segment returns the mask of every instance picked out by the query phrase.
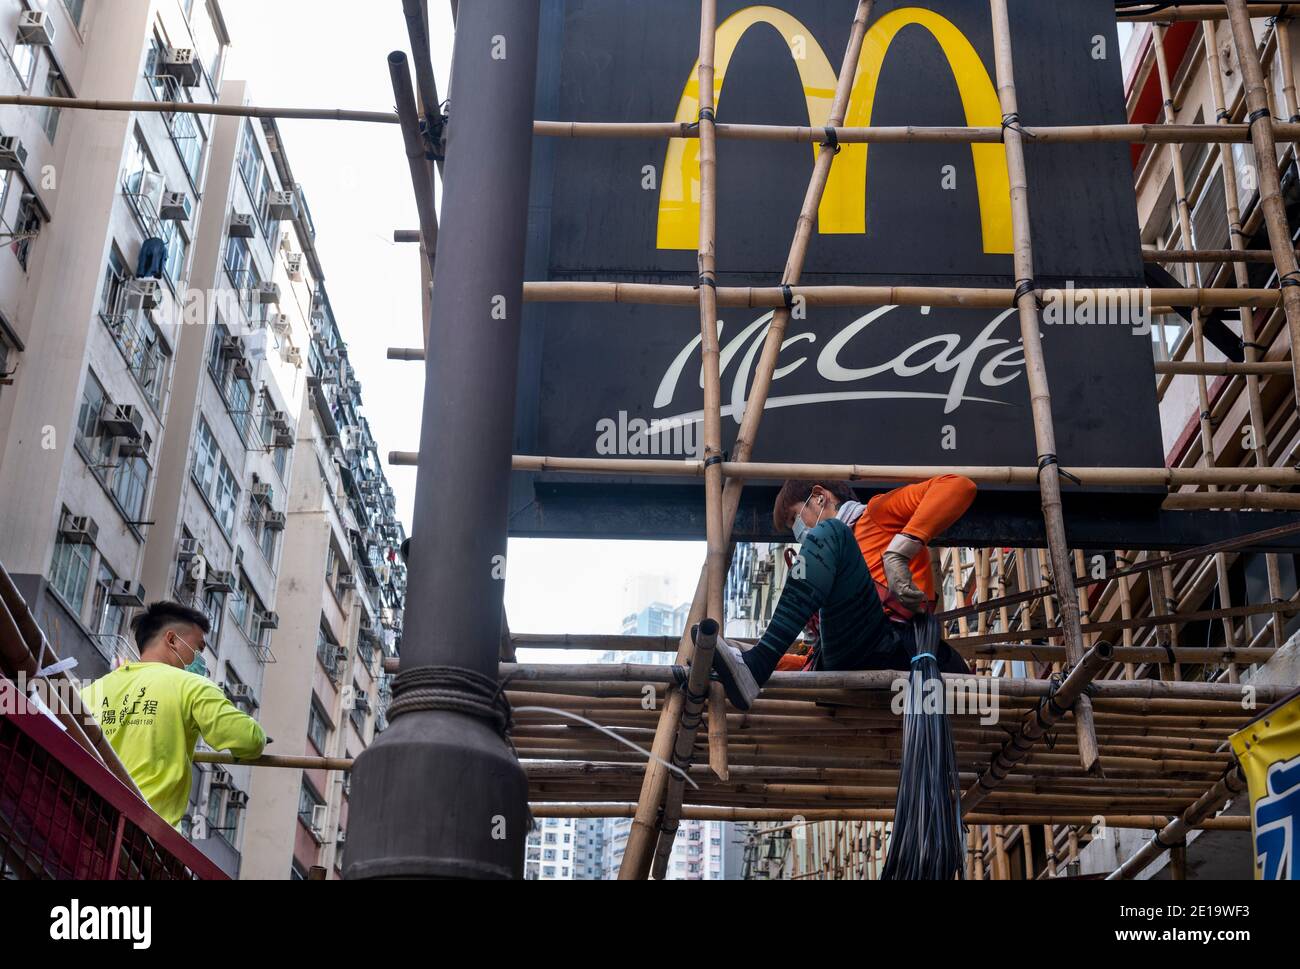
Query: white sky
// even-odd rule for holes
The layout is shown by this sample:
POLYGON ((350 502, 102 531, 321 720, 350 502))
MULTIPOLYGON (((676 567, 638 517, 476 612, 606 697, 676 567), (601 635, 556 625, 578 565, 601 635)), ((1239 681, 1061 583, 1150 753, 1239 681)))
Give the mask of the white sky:
MULTIPOLYGON (((317 230, 317 244, 333 306, 363 388, 364 409, 385 459, 389 450, 416 450, 424 382, 421 364, 387 361, 387 347, 421 345, 419 253, 416 246, 391 243, 393 229, 417 227, 411 184, 398 126, 315 121, 279 122, 295 177, 304 187, 317 230)), ((410 50, 399 0, 358 5, 348 0, 221 0, 233 41, 225 77, 248 80, 254 104, 386 110, 394 104, 386 57, 392 49, 410 50)), ((622 542, 515 540, 510 543, 506 600, 512 631, 617 633, 628 610, 623 583, 637 573, 664 574, 678 582, 678 602, 690 597, 703 559, 703 542, 622 542)), ((431 43, 440 96, 447 97, 451 44, 449 3, 431 0, 431 43)), ((416 469, 385 467, 402 517, 410 532, 416 469)), ((1121 52, 1132 28, 1120 26, 1121 52)))
MULTIPOLYGON (((391 243, 393 229, 417 227, 411 184, 398 126, 281 120, 280 127, 296 179, 303 185, 317 230, 317 243, 332 304, 362 386, 364 410, 385 460, 389 450, 416 450, 423 390, 423 365, 386 360, 388 346, 421 346, 419 251, 415 245, 391 243)), ((359 5, 341 0, 221 0, 233 41, 224 77, 248 80, 254 104, 388 110, 394 105, 386 57, 394 49, 410 50, 399 0, 359 5)), ((623 593, 624 580, 637 573, 666 574, 678 581, 678 602, 690 598, 703 560, 703 543, 512 540, 508 553, 507 610, 513 632, 618 633, 627 608, 623 593)), ((431 0, 431 42, 440 97, 447 97, 452 27, 447 0, 431 0)), ((410 532, 416 469, 385 467, 396 494, 399 514, 410 532)), ((584 653, 548 654, 578 660, 584 653)))

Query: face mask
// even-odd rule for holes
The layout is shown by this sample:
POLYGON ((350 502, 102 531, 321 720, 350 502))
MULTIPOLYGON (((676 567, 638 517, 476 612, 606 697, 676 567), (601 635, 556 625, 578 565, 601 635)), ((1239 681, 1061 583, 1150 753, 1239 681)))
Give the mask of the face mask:
MULTIPOLYGON (((793 534, 796 541, 802 543, 805 536, 811 529, 802 521, 802 511, 811 499, 812 495, 810 494, 794 520, 792 527, 793 534)), ((819 511, 817 522, 821 521, 821 512, 819 511)))
MULTIPOLYGON (((206 677, 208 671, 201 652, 192 649, 193 654, 193 658, 191 662, 184 667, 185 671, 206 677)), ((178 657, 182 657, 181 652, 169 643, 169 647, 178 657)))

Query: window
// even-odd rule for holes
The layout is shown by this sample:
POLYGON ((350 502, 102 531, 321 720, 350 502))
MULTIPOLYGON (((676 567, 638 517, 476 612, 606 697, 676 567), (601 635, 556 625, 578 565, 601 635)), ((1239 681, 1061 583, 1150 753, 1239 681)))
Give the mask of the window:
MULTIPOLYGON (((35 45, 16 43, 17 34, 15 33, 11 48, 5 50, 10 66, 15 76, 24 90, 30 89, 37 59, 36 53, 37 49, 35 45)), ((0 43, 0 50, 4 50, 4 45, 0 43)))
POLYGON ((129 273, 124 258, 115 244, 110 251, 109 259, 101 292, 100 307, 101 316, 111 318, 117 317, 120 313, 123 305, 123 298, 129 273))
POLYGON ((134 133, 134 137, 123 174, 123 187, 132 202, 141 221, 148 227, 156 220, 158 215, 154 196, 162 190, 162 178, 138 127, 134 133))
POLYGON ((131 522, 140 522, 143 514, 150 469, 147 459, 141 456, 119 457, 113 480, 113 494, 131 522))
POLYGON ((56 541, 49 579, 53 589, 79 618, 83 607, 93 551, 93 545, 71 542, 60 533, 56 541))
POLYGON ((328 721, 319 703, 313 696, 309 712, 308 735, 310 741, 318 753, 322 754, 326 751, 330 727, 328 721))
POLYGON ((108 403, 104 389, 93 373, 88 371, 76 424, 76 440, 89 464, 99 473, 105 471, 112 449, 111 439, 100 434, 100 422, 103 411, 108 403))
POLYGON ((40 211, 36 204, 34 196, 25 193, 20 204, 14 226, 14 231, 17 237, 13 243, 11 249, 23 269, 27 270, 31 248, 40 231, 43 221, 40 211))
POLYGON ((298 816, 304 825, 311 827, 313 809, 325 803, 304 778, 300 791, 300 798, 298 816))
POLYGON ((101 555, 98 565, 97 578, 95 584, 91 625, 92 632, 102 636, 113 636, 121 634, 125 616, 123 608, 109 601, 109 594, 117 576, 101 555))
MULTIPOLYGON (((52 64, 47 73, 44 95, 48 97, 66 98, 72 96, 71 91, 56 68, 52 64)), ((51 143, 55 142, 61 113, 61 109, 56 107, 43 107, 38 109, 38 115, 43 130, 51 143)))
POLYGON ((164 274, 174 287, 181 285, 185 268, 188 246, 188 242, 178 221, 164 221, 159 223, 160 235, 166 249, 166 258, 164 264, 164 274))
POLYGON ((85 0, 62 0, 64 6, 73 23, 79 28, 82 20, 85 4, 85 0))
POLYGON ((207 643, 215 645, 218 641, 222 627, 222 621, 224 613, 224 594, 217 591, 209 591, 196 605, 208 619, 211 628, 206 638, 207 643))
POLYGON ((234 473, 221 455, 215 438, 205 420, 201 418, 196 449, 192 478, 211 505, 214 517, 229 536, 235 524, 239 493, 236 477, 234 473))

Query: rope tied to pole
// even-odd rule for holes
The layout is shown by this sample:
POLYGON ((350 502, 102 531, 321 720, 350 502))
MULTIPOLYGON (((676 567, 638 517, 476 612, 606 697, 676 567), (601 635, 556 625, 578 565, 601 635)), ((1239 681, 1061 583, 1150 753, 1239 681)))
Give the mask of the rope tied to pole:
POLYGON ((825 126, 824 131, 826 140, 820 143, 820 147, 832 149, 834 154, 840 153, 842 146, 839 141, 836 129, 832 126, 825 126))
POLYGON ((1001 127, 1003 131, 1002 139, 1005 143, 1005 131, 1009 128, 1015 130, 1023 137, 1034 139, 1037 137, 1034 133, 1023 128, 1020 117, 1018 113, 1009 113, 1003 115, 1001 122, 1001 127))
POLYGON ((1037 288, 1036 281, 1031 278, 1017 280, 1017 285, 1013 295, 1012 304, 1012 308, 1017 308, 1022 298, 1027 295, 1034 295, 1036 306, 1038 310, 1043 310, 1043 304, 1037 293, 1037 288))
POLYGON ((492 723, 500 735, 506 739, 513 724, 511 708, 505 692, 508 679, 499 681, 495 678, 464 667, 441 665, 428 665, 401 671, 393 682, 393 697, 387 713, 390 722, 409 712, 439 710, 464 713, 492 723))
POLYGON ((1038 470, 1038 476, 1041 482, 1041 476, 1044 470, 1049 466, 1057 465, 1057 471, 1060 476, 1065 478, 1080 486, 1083 484, 1082 480, 1077 476, 1060 467, 1058 456, 1054 453, 1048 453, 1039 456, 1037 464, 1038 470))

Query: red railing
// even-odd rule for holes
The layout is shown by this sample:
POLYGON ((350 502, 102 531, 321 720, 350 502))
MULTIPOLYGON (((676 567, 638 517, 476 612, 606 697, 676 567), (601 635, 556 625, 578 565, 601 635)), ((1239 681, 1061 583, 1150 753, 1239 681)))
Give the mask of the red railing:
POLYGON ((64 733, 58 725, 28 702, 12 681, 0 676, 0 878, 37 879, 223 880, 228 876, 125 786, 102 763, 64 733))

